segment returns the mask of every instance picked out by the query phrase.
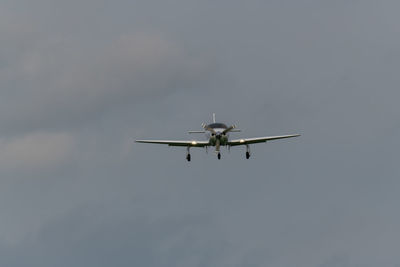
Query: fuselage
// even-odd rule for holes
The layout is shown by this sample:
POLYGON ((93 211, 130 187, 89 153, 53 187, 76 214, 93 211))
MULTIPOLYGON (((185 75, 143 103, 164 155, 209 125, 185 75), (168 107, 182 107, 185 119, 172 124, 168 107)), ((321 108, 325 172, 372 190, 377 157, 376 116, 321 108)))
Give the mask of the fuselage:
POLYGON ((213 130, 214 131, 209 130, 207 131, 206 136, 212 146, 217 146, 221 145, 223 146, 227 145, 229 138, 229 134, 223 132, 228 128, 225 124, 221 123, 212 123, 207 126, 207 128, 209 128, 213 130))

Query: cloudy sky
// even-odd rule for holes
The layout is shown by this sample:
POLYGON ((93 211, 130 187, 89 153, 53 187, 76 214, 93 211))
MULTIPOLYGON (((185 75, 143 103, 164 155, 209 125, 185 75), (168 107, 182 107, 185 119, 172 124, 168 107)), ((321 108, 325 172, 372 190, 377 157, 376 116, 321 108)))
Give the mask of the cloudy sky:
POLYGON ((400 95, 400 2, 392 0, 377 1, 257 0, 244 1, 174 0, 133 1, 75 0, 2 0, 0 8, 0 266, 178 266, 376 267, 400 267, 400 225, 399 201, 400 109, 398 102, 400 95), (185 149, 132 143, 134 139, 191 139, 186 130, 199 130, 202 122, 209 122, 214 111, 219 121, 237 124, 242 131, 231 135, 247 137, 299 133, 302 137, 252 146, 252 160, 244 160, 244 149, 239 146, 223 152, 220 162, 213 153, 192 149, 192 163, 185 162, 185 149))

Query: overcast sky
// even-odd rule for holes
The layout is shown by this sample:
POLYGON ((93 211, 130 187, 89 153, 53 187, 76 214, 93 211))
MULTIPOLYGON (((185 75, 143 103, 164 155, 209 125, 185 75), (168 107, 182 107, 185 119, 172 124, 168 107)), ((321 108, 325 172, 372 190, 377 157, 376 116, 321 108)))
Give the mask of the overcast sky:
POLYGON ((400 170, 399 166, 400 150, 400 86, 400 2, 393 0, 376 1, 258 0, 243 1, 175 0, 132 1, 76 0, 2 0, 0 12, 0 266, 58 266, 179 266, 376 267, 400 267, 400 225, 400 170), (276 141, 252 146, 252 159, 246 160, 242 146, 223 151, 219 162, 214 154, 192 148, 192 163, 185 162, 185 149, 154 145, 134 144, 133 139, 204 139, 203 135, 189 136, 186 130, 200 130, 202 122, 210 122, 214 111, 221 122, 238 125, 242 132, 230 134, 236 138, 301 133, 301 138, 276 141))

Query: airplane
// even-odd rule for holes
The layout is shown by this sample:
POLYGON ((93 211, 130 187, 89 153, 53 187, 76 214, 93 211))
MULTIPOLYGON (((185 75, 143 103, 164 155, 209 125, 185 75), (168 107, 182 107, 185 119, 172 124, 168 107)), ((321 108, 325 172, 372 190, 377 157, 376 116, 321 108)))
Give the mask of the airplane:
POLYGON ((225 145, 229 149, 233 146, 246 145, 246 159, 250 159, 250 144, 261 143, 273 140, 289 138, 301 136, 298 134, 265 137, 247 138, 229 140, 229 132, 240 132, 240 130, 236 129, 236 125, 232 125, 228 127, 226 124, 216 122, 215 113, 213 115, 213 123, 209 124, 202 123, 203 130, 199 131, 188 131, 189 134, 198 133, 202 133, 206 134, 208 141, 191 141, 169 140, 135 140, 135 142, 140 143, 165 144, 169 146, 181 146, 187 148, 186 160, 191 162, 190 148, 195 147, 201 147, 206 149, 210 146, 215 146, 215 152, 219 161, 221 158, 220 147, 225 145))

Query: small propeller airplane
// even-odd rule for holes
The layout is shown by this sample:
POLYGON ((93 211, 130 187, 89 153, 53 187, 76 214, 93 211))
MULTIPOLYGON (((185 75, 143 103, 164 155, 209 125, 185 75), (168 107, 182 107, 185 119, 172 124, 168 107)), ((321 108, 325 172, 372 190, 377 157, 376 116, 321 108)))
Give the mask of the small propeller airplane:
POLYGON ((207 135, 208 141, 190 141, 168 140, 135 140, 135 142, 140 143, 165 144, 171 146, 182 146, 187 148, 186 160, 191 162, 190 148, 195 147, 202 147, 207 149, 210 146, 214 146, 216 155, 217 154, 217 159, 221 159, 220 147, 225 146, 229 148, 232 146, 246 145, 246 159, 250 159, 250 144, 261 143, 273 140, 297 137, 301 135, 299 134, 275 136, 264 137, 248 138, 229 140, 229 132, 240 132, 240 130, 236 129, 236 125, 228 126, 222 123, 217 123, 215 119, 215 112, 213 115, 213 123, 209 124, 202 123, 203 130, 199 131, 188 131, 189 134, 198 133, 203 133, 207 135))

